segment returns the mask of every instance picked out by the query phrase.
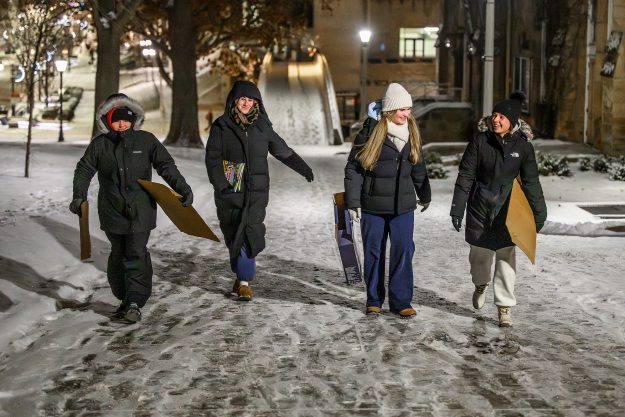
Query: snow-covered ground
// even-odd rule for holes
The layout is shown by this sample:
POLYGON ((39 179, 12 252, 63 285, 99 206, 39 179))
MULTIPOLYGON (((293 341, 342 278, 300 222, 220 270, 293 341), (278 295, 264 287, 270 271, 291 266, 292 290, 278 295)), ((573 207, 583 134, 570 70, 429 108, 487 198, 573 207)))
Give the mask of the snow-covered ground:
MULTIPOLYGON (((479 313, 472 309, 467 246, 461 234, 454 232, 448 215, 456 168, 448 179, 432 181, 434 202, 425 213, 416 213, 415 297, 416 319, 404 320, 388 313, 374 319, 363 315, 365 295, 362 286, 345 286, 333 237, 332 193, 341 190, 347 147, 297 147, 316 172, 311 184, 271 158, 271 198, 267 218, 267 249, 258 258, 258 274, 252 303, 237 303, 227 294, 233 282, 224 245, 180 234, 162 213, 149 245, 155 266, 155 287, 140 324, 124 325, 110 322, 107 316, 118 304, 109 291, 105 274, 108 241, 99 229, 94 203, 91 218, 94 262, 80 263, 77 218, 68 212, 73 170, 86 144, 50 142, 34 144, 30 179, 23 178, 23 144, 0 143, 0 416, 73 415, 138 416, 254 415, 275 416, 625 416, 625 325, 624 234, 605 231, 605 226, 571 202, 625 202, 625 183, 575 170, 572 178, 542 178, 551 216, 538 240, 538 263, 534 266, 518 252, 517 306, 513 310, 513 329, 498 329, 495 308, 490 302, 479 313)), ((220 236, 209 182, 206 177, 202 150, 170 149, 195 193, 195 207, 220 236)), ((97 182, 94 178, 89 199, 95 201, 97 182)))

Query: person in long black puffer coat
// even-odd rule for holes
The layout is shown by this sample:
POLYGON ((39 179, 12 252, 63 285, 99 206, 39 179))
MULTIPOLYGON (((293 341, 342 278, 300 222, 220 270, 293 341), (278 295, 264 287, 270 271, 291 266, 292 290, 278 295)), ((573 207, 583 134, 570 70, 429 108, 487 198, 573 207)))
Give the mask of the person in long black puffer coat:
POLYGON ((466 206, 467 210, 465 241, 471 245, 469 257, 472 278, 475 288, 473 295, 473 305, 477 310, 483 307, 485 300, 485 291, 492 279, 495 304, 498 308, 499 327, 511 327, 511 307, 516 305, 514 290, 516 274, 515 247, 506 225, 506 221, 513 183, 516 177, 520 177, 523 190, 534 215, 534 223, 526 227, 536 227, 537 233, 542 228, 547 217, 547 210, 539 178, 539 174, 534 149, 531 143, 532 135, 530 126, 519 119, 522 104, 513 98, 495 104, 492 115, 483 119, 478 127, 481 132, 468 144, 460 164, 450 213, 454 229, 460 230, 466 206), (491 269, 495 259, 494 275, 491 269))
POLYGON ((207 143, 205 161, 209 179, 214 188, 214 195, 220 227, 229 251, 231 268, 237 277, 233 286, 233 291, 240 301, 251 301, 253 294, 249 284, 254 279, 256 272, 255 258, 265 247, 265 230, 264 220, 269 199, 269 182, 268 157, 269 153, 302 176, 309 182, 313 181, 313 171, 299 155, 293 151, 274 130, 264 108, 260 92, 254 83, 247 81, 236 81, 227 98, 224 114, 215 120, 211 128, 207 143))

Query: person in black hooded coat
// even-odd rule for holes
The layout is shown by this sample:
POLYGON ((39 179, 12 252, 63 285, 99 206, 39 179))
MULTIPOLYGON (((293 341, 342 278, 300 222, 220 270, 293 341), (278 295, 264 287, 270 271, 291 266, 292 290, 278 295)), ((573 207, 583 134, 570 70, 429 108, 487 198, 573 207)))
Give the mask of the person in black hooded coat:
POLYGON ((98 212, 101 228, 111 243, 111 252, 108 259, 107 276, 112 292, 121 302, 115 317, 137 322, 141 317, 140 308, 144 306, 151 294, 152 286, 152 267, 147 245, 151 230, 156 227, 156 201, 138 184, 137 179, 152 180, 152 167, 174 189, 183 196, 183 206, 192 205, 193 195, 190 187, 180 173, 168 151, 152 133, 140 130, 144 119, 144 111, 139 103, 123 94, 112 94, 96 110, 96 122, 101 133, 92 139, 76 167, 73 182, 73 198, 69 210, 80 216, 82 202, 87 200, 88 188, 93 177, 97 172, 99 185, 98 200, 98 212))
POLYGON ((274 130, 264 108, 260 92, 254 83, 247 81, 236 81, 227 98, 224 114, 215 120, 211 128, 207 143, 205 161, 209 179, 214 188, 214 197, 221 229, 230 255, 231 269, 237 276, 232 290, 242 302, 252 300, 252 292, 249 284, 254 278, 256 270, 255 258, 265 247, 265 229, 264 220, 269 198, 269 174, 267 157, 269 153, 310 182, 314 180, 312 170, 298 154, 294 152, 274 130), (237 174, 231 171, 240 172, 240 180, 236 180, 237 174), (226 170, 230 174, 230 181, 226 176, 226 170))
POLYGON ((540 231, 547 217, 547 210, 540 181, 534 149, 531 143, 532 135, 530 126, 519 119, 522 104, 516 99, 507 99, 496 104, 491 115, 480 122, 480 133, 468 144, 459 167, 450 214, 454 228, 459 232, 466 208, 467 213, 465 239, 471 246, 469 255, 472 279, 474 284, 473 305, 476 309, 482 308, 485 301, 485 291, 492 279, 495 303, 498 307, 499 325, 505 327, 511 326, 511 307, 516 305, 514 286, 516 275, 515 246, 507 229, 506 222, 514 178, 520 177, 524 193, 533 212, 536 231, 540 231), (490 271, 495 258, 494 274, 490 271))

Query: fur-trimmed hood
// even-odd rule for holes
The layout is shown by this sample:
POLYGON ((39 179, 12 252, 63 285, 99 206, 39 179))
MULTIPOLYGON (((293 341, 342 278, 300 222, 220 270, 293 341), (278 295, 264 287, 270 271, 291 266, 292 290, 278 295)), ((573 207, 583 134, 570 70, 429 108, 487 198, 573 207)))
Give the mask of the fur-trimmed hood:
MULTIPOLYGON (((520 118, 517 124, 510 133, 512 134, 518 131, 525 137, 529 143, 534 138, 533 131, 530 125, 521 119, 520 118)), ((484 116, 478 121, 477 128, 479 132, 493 131, 492 124, 491 120, 492 116, 484 116)))
POLYGON ((136 119, 131 128, 136 131, 141 129, 143 124, 145 115, 144 110, 140 103, 123 94, 119 93, 110 96, 99 106, 96 112, 96 120, 98 128, 102 134, 108 133, 110 129, 106 121, 106 115, 111 109, 116 108, 126 107, 136 114, 136 119))

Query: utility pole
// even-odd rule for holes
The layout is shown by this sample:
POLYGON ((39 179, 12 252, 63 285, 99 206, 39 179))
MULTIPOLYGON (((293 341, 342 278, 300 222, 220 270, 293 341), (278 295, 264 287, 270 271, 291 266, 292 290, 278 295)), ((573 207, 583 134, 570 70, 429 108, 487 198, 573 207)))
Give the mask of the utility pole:
POLYGON ((483 115, 487 115, 491 113, 493 105, 493 88, 494 66, 494 28, 495 6, 495 0, 486 0, 486 7, 485 34, 484 74, 483 86, 483 115))

